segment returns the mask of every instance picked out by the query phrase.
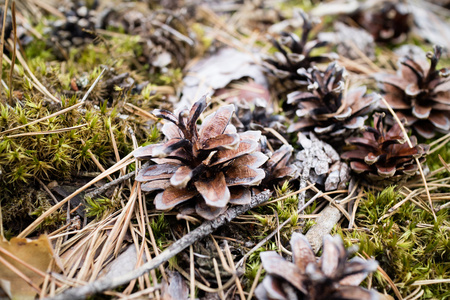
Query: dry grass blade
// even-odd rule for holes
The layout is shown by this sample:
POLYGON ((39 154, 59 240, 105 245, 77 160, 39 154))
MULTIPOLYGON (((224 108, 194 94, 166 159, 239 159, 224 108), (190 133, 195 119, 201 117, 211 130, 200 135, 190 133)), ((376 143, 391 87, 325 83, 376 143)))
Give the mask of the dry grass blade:
POLYGON ((81 125, 65 128, 49 131, 48 131, 29 132, 17 134, 6 136, 8 138, 12 138, 26 136, 44 135, 51 134, 60 133, 69 131, 87 126, 88 125, 87 123, 81 125))
POLYGON ((31 279, 13 265, 1 256, 0 257, 0 264, 1 264, 5 265, 3 266, 9 269, 22 279, 25 281, 39 294, 41 293, 41 290, 37 285, 33 283, 31 279))
POLYGON ((247 300, 251 300, 253 296, 253 294, 259 282, 259 278, 261 277, 262 269, 263 268, 262 264, 261 264, 254 279, 254 283, 253 281, 249 294, 247 298, 247 300))
POLYGON ((450 283, 450 279, 435 279, 433 280, 422 280, 416 281, 410 285, 414 286, 418 286, 427 285, 435 284, 450 283))
MULTIPOLYGON (((61 100, 52 95, 42 83, 38 80, 29 67, 27 63, 20 52, 16 51, 17 58, 22 66, 27 72, 30 77, 31 77, 34 84, 39 87, 40 91, 52 101, 56 103, 61 103, 61 100)), ((15 48, 11 45, 12 47, 10 48, 15 48)))
MULTIPOLYGON (((282 223, 273 231, 269 234, 262 240, 243 256, 238 262, 235 266, 235 268, 238 268, 243 265, 246 260, 249 256, 260 248, 272 238, 279 230, 285 226, 290 222, 291 222, 290 218, 289 218, 282 223)), ((299 215, 300 213, 310 205, 318 198, 322 196, 322 192, 319 192, 315 195, 297 211, 299 215)))
POLYGON ((444 159, 443 159, 441 155, 438 155, 439 159, 447 171, 450 172, 450 165, 446 163, 444 159))
MULTIPOLYGON (((13 82, 12 84, 13 79, 14 63, 15 65, 16 55, 17 35, 16 11, 15 0, 14 2, 13 0, 11 9, 12 15, 13 36, 13 48, 12 57, 11 62, 12 60, 10 71, 9 89, 10 87, 9 94, 9 99, 10 103, 12 103, 13 89, 13 82)), ((0 69, 0 74, 2 74, 1 71, 0 69)))
MULTIPOLYGON (((236 274, 236 269, 235 265, 233 261, 232 255, 227 242, 228 241, 224 240, 225 246, 225 251, 226 257, 228 260, 228 264, 231 266, 232 270, 232 274, 236 274)), ((245 300, 245 298, 241 283, 238 276, 237 275, 235 280, 239 295, 240 295, 241 300, 245 300)))
MULTIPOLYGON (((421 163, 420 163, 418 158, 415 158, 415 160, 422 178, 422 179, 429 202, 430 208, 434 218, 437 223, 437 218, 433 206, 428 186, 422 167, 421 163)), ((381 99, 389 111, 400 127, 407 142, 410 148, 414 148, 405 129, 402 123, 392 108, 386 100, 382 97, 381 98, 381 99)))
POLYGON ((134 209, 137 197, 137 182, 135 182, 129 199, 125 207, 122 211, 108 236, 107 240, 103 246, 100 254, 97 258, 92 271, 90 275, 90 280, 91 282, 97 279, 98 275, 103 267, 107 257, 112 254, 116 256, 119 251, 119 247, 121 247, 124 237, 128 229, 134 209))
MULTIPOLYGON (((398 300, 403 300, 403 298, 400 292, 395 284, 385 271, 379 266, 377 267, 377 271, 381 273, 384 278, 389 284, 393 290, 398 300)), ((367 255, 363 250, 363 253, 366 259, 370 259, 369 255, 367 255)), ((357 254, 362 258, 364 258, 361 254, 357 254)))
POLYGON ((127 110, 139 116, 151 119, 151 120, 158 121, 158 118, 157 118, 152 114, 130 103, 126 103, 124 107, 127 110))
POLYGON ((57 204, 53 206, 48 210, 40 216, 31 224, 17 236, 19 237, 25 237, 35 230, 37 226, 53 213, 81 192, 85 190, 92 185, 97 182, 111 174, 112 174, 119 170, 125 166, 134 162, 135 161, 129 158, 133 155, 133 151, 120 161, 98 176, 83 186, 57 204))
MULTIPOLYGON (((0 53, 2 53, 2 55, 4 51, 5 37, 6 24, 7 14, 9 4, 9 0, 6 0, 4 5, 3 12, 3 19, 1 35, 0 42, 0 53)), ((3 59, 4 55, 0 56, 0 74, 3 74, 3 59)), ((0 92, 1 90, 1 85, 0 87, 0 92)))
POLYGON ((15 131, 16 130, 32 125, 36 124, 65 113, 69 111, 77 108, 82 106, 84 104, 81 102, 77 103, 72 106, 64 109, 52 114, 47 116, 31 122, 17 127, 0 132, 0 135, 15 131))
POLYGON ((217 261, 214 257, 213 259, 214 269, 217 282, 218 282, 218 287, 220 291, 218 293, 220 299, 223 300, 224 300, 224 298, 222 282, 218 266, 217 261))
POLYGON ((47 116, 31 122, 17 127, 0 132, 0 135, 8 133, 28 126, 33 125, 38 123, 63 114, 71 110, 81 107, 84 103, 84 102, 87 98, 102 76, 106 70, 106 68, 105 67, 99 76, 98 76, 94 82, 91 87, 86 93, 82 100, 78 103, 73 105, 73 106, 63 109, 57 112, 47 116))

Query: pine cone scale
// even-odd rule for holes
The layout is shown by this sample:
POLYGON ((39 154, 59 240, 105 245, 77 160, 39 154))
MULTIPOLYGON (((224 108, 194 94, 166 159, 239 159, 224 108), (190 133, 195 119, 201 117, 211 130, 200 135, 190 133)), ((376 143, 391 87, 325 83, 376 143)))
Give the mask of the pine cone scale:
POLYGON ((180 166, 179 165, 171 164, 161 164, 157 165, 152 165, 143 170, 139 172, 135 179, 136 181, 140 182, 144 182, 152 180, 170 179, 176 171, 180 166))
POLYGON ((182 203, 192 198, 199 193, 195 190, 190 190, 186 188, 180 189, 170 186, 162 192, 156 195, 154 201, 156 209, 161 210, 165 210, 170 209, 181 203, 182 203))
POLYGON ((240 142, 240 138, 238 134, 221 134, 214 137, 208 139, 204 142, 203 143, 201 147, 202 150, 209 150, 228 149, 235 149, 239 142, 240 142))
POLYGON ((235 109, 234 105, 226 105, 228 106, 223 106, 217 110, 217 112, 213 115, 211 115, 205 119, 203 124, 199 132, 200 139, 200 143, 204 143, 206 140, 224 133, 225 130, 235 109))
POLYGON ((306 287, 304 283, 305 277, 301 272, 299 268, 294 264, 285 260, 281 257, 274 251, 267 251, 260 254, 263 267, 269 273, 280 277, 284 279, 291 284, 296 288, 304 293, 308 293, 306 287))
POLYGON ((222 208, 226 206, 229 201, 230 197, 230 192, 227 186, 225 176, 222 172, 218 172, 212 180, 198 180, 194 182, 194 184, 197 190, 202 196, 207 206, 222 208))
POLYGON ((243 185, 256 185, 260 183, 265 176, 264 170, 259 169, 255 169, 244 165, 236 164, 226 172, 226 182, 228 186, 243 185))

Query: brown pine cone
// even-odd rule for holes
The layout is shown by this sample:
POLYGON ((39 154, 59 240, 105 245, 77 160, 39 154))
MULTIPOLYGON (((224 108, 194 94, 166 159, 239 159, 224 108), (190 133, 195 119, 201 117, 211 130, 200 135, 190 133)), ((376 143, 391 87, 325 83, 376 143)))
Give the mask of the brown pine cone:
POLYGON ((342 154, 341 158, 349 160, 351 169, 355 172, 364 176, 370 183, 379 184, 394 184, 415 175, 418 169, 415 159, 417 157, 422 165, 425 161, 425 157, 428 150, 429 146, 425 144, 417 144, 417 140, 415 136, 411 136, 410 139, 413 147, 410 148, 398 123, 394 124, 388 131, 384 126, 383 121, 384 114, 376 113, 374 117, 375 128, 367 127, 363 133, 363 137, 354 137, 347 139, 347 143, 353 145, 353 149, 342 154))
POLYGON ((406 125, 411 126, 417 133, 426 138, 433 138, 436 132, 447 133, 450 131, 450 70, 447 68, 437 69, 437 65, 442 54, 442 47, 436 45, 433 52, 428 52, 427 57, 430 61, 429 65, 426 60, 420 60, 416 54, 414 59, 408 56, 401 58, 399 68, 396 75, 382 74, 378 79, 381 83, 385 99, 394 110, 399 118, 406 118, 406 125))
POLYGON ((356 256, 348 261, 348 253, 344 247, 342 239, 338 236, 332 237, 328 235, 324 239, 322 257, 317 261, 314 253, 306 237, 302 234, 294 232, 291 239, 292 257, 293 262, 289 262, 274 251, 267 251, 260 254, 262 264, 267 274, 262 282, 255 291, 256 297, 260 300, 270 299, 289 300, 295 299, 312 300, 356 299, 361 300, 372 300, 380 298, 375 290, 368 290, 358 286, 370 273, 376 271, 378 263, 373 260, 366 261, 356 256))
POLYGON ((209 220, 214 218, 226 210, 228 204, 246 204, 250 202, 251 196, 250 186, 258 185, 265 178, 265 172, 259 167, 266 162, 267 157, 257 150, 261 133, 257 131, 247 131, 239 134, 233 125, 229 124, 234 111, 234 105, 221 106, 217 112, 206 117, 199 130, 197 127, 197 120, 206 107, 206 97, 204 96, 195 103, 190 110, 184 109, 177 115, 165 110, 155 110, 154 115, 170 122, 164 124, 162 131, 169 140, 164 143, 151 145, 141 148, 135 152, 135 157, 142 159, 150 159, 156 163, 140 171, 135 180, 142 182, 141 187, 143 191, 164 190, 156 195, 154 202, 157 210, 168 210, 181 204, 191 207, 195 207, 195 212, 202 217, 209 220))
POLYGON ((406 35, 410 30, 413 22, 412 15, 409 11, 407 5, 401 1, 395 0, 383 0, 381 1, 372 1, 367 5, 363 5, 361 9, 351 16, 357 23, 371 34, 377 42, 391 42, 398 43, 404 41, 406 37, 406 35))
POLYGON ((300 68, 308 69, 317 63, 328 62, 337 57, 336 54, 332 53, 317 55, 311 55, 312 51, 318 48, 324 47, 327 43, 319 40, 307 40, 310 33, 313 28, 313 24, 308 16, 301 10, 300 15, 303 20, 303 30, 301 38, 294 33, 282 32, 279 42, 272 38, 272 43, 278 51, 271 57, 264 58, 264 65, 267 70, 269 80, 277 86, 276 90, 279 95, 284 95, 297 89, 305 87, 308 83, 307 77, 302 73, 297 73, 300 68))
POLYGON ((362 128, 369 112, 373 110, 378 103, 379 97, 375 94, 366 94, 366 87, 363 86, 349 90, 345 98, 343 98, 344 81, 343 74, 345 69, 338 66, 334 62, 329 64, 328 68, 323 73, 316 68, 311 68, 308 73, 304 68, 300 71, 307 79, 309 84, 308 88, 309 92, 297 91, 289 94, 287 103, 299 106, 295 114, 300 118, 288 128, 288 132, 307 131, 314 131, 318 138, 329 143, 337 143, 341 142, 354 131, 362 128))

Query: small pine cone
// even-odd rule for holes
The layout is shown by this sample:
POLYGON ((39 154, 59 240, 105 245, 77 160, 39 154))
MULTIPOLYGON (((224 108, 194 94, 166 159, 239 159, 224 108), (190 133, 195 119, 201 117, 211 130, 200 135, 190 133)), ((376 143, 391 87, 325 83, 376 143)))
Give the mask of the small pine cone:
POLYGON ((382 1, 374 1, 370 7, 364 7, 351 16, 353 20, 370 33, 374 38, 376 42, 390 42, 399 43, 405 40, 407 34, 411 29, 413 21, 411 13, 410 13, 406 4, 396 0, 384 0, 382 1))
POLYGON ((271 155, 269 160, 261 167, 266 171, 266 175, 261 184, 261 187, 266 188, 271 188, 275 185, 282 184, 285 180, 289 180, 295 178, 297 174, 297 168, 293 165, 289 163, 293 151, 293 147, 289 145, 283 145, 271 155))
POLYGON ((422 60, 416 55, 414 59, 408 56, 404 57, 400 60, 399 68, 396 75, 381 74, 378 79, 381 83, 385 99, 394 110, 399 118, 406 118, 406 125, 412 127, 417 133, 426 138, 433 138, 436 132, 449 133, 450 129, 450 69, 446 68, 438 69, 436 68, 443 51, 441 46, 434 46, 434 52, 428 52, 427 57, 430 61, 429 65, 425 59, 422 60))
POLYGON ((313 27, 313 24, 307 15, 301 11, 300 14, 303 21, 303 30, 301 38, 294 33, 282 32, 279 42, 272 38, 272 43, 278 51, 271 57, 264 58, 264 65, 267 70, 268 77, 272 84, 275 84, 277 93, 282 96, 288 93, 304 87, 308 84, 307 76, 297 71, 302 68, 307 69, 318 63, 329 62, 337 56, 331 53, 312 56, 312 51, 318 48, 324 47, 327 43, 316 39, 308 41, 308 37, 313 27))
POLYGON ((378 103, 379 96, 375 94, 366 94, 366 87, 362 86, 348 91, 344 100, 343 96, 344 82, 343 74, 346 69, 338 67, 333 61, 323 73, 316 68, 310 69, 308 73, 302 68, 301 73, 309 80, 308 92, 297 91, 288 95, 288 104, 299 106, 296 113, 299 118, 297 122, 293 122, 287 132, 308 131, 313 131, 319 138, 330 143, 340 143, 355 131, 362 128, 369 112, 371 112, 378 103))
POLYGON ((56 43, 57 48, 61 47, 67 51, 72 47, 78 47, 83 45, 92 43, 96 36, 94 33, 95 30, 96 14, 95 10, 87 7, 81 2, 77 1, 68 2, 58 9, 65 15, 66 19, 64 20, 60 19, 50 23, 52 37, 51 38, 52 42, 56 43))
POLYGON ((205 118, 199 130, 197 130, 197 120, 206 107, 206 97, 204 96, 195 103, 190 110, 184 109, 177 116, 169 111, 161 110, 154 110, 155 116, 168 120, 161 130, 168 139, 165 143, 151 145, 138 149, 135 153, 135 157, 142 159, 150 159, 156 163, 140 171, 135 180, 142 182, 141 189, 145 191, 164 190, 156 195, 154 202, 157 210, 168 210, 181 204, 191 207, 195 207, 195 212, 200 216, 209 220, 214 218, 226 210, 228 204, 248 204, 251 200, 251 194, 250 187, 257 185, 265 178, 265 172, 259 167, 266 162, 267 157, 257 150, 261 133, 257 131, 248 131, 238 134, 234 125, 229 124, 234 111, 234 105, 221 106, 215 113, 205 118))
POLYGON ((323 41, 326 41, 327 43, 337 45, 337 53, 342 56, 355 60, 361 58, 361 51, 365 55, 372 60, 375 60, 375 45, 374 38, 366 30, 359 28, 351 27, 344 24, 340 22, 336 22, 334 26, 335 31, 331 32, 323 32, 319 33, 318 38, 323 41))
MULTIPOLYGON (((236 126, 238 132, 250 130, 259 130, 267 139, 266 141, 274 148, 278 148, 282 146, 282 141, 271 132, 265 129, 270 128, 274 130, 287 140, 286 127, 284 124, 287 120, 284 116, 274 113, 273 104, 271 101, 268 89, 260 84, 251 81, 247 82, 238 81, 222 89, 217 90, 214 95, 215 96, 225 100, 228 103, 234 103, 236 111, 232 119, 232 124, 236 126)), ((263 145, 264 150, 267 145, 263 145)))
POLYGON ((310 181, 324 187, 325 191, 330 191, 340 189, 346 189, 346 185, 350 180, 350 170, 347 164, 340 161, 339 155, 333 147, 317 138, 314 134, 309 133, 309 138, 301 132, 298 135, 298 140, 303 149, 297 153, 295 165, 298 168, 299 174, 310 181))
POLYGON ((293 263, 286 260, 274 251, 267 251, 260 254, 262 264, 266 272, 265 278, 255 291, 256 297, 261 300, 270 299, 286 300, 291 299, 316 300, 327 300, 348 299, 371 300, 379 299, 379 294, 373 290, 368 290, 359 286, 369 273, 376 271, 378 264, 374 259, 366 261, 356 256, 348 261, 349 254, 344 247, 342 239, 338 236, 332 237, 328 235, 324 238, 322 255, 318 261, 306 237, 302 234, 294 232, 290 241, 293 263))
POLYGON ((375 128, 367 127, 363 133, 363 137, 354 137, 347 139, 347 143, 353 145, 353 149, 342 154, 341 158, 349 160, 351 169, 358 174, 362 174, 367 181, 374 184, 395 184, 417 174, 418 167, 415 160, 417 157, 422 165, 425 161, 425 157, 428 150, 429 146, 425 144, 417 144, 417 140, 415 136, 410 137, 412 148, 407 143, 399 124, 395 124, 388 130, 384 127, 383 120, 384 114, 376 113, 374 117, 375 128))

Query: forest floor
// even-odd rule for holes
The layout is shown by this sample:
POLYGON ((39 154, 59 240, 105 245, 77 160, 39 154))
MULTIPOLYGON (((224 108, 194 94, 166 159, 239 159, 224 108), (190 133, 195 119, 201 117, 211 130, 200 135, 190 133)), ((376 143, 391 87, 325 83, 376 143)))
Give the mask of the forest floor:
MULTIPOLYGON (((348 256, 361 258, 367 268, 372 260, 378 261, 377 269, 365 269, 361 285, 381 299, 448 299, 450 295, 450 32, 450 3, 446 1, 258 1, 168 0, 139 2, 103 1, 22 0, 2 2, 0 116, 0 299, 52 298, 57 299, 197 299, 252 299, 266 277, 264 300, 275 296, 266 290, 280 288, 285 299, 337 299, 345 284, 324 271, 327 263, 343 263, 348 256), (286 274, 277 274, 259 254, 272 250, 289 262, 296 259, 295 241, 304 234, 319 262, 319 269, 305 268, 296 286, 286 274), (329 235, 341 237, 349 253, 322 249, 322 242, 339 246, 339 240, 327 240, 329 235), (307 292, 297 289, 302 283, 308 285, 307 292), (253 150, 241 150, 247 142, 253 150), (191 173, 181 173, 187 165, 191 173), (163 171, 151 171, 156 166, 163 171)), ((335 266, 334 273, 345 272, 335 266)))

